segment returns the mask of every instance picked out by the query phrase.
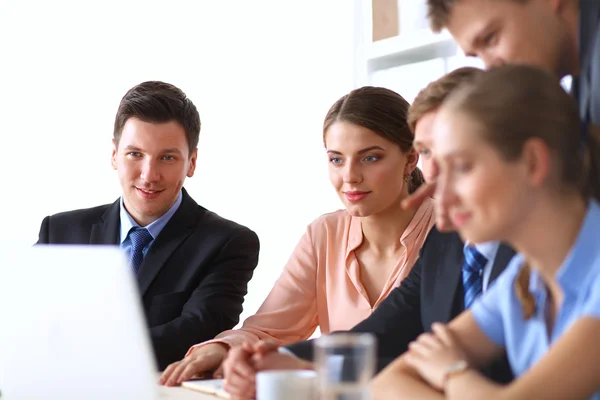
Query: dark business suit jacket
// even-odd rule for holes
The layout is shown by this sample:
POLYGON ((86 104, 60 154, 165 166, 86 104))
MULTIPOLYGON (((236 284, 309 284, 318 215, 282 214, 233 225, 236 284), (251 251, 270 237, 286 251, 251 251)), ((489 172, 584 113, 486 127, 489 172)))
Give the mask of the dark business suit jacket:
MULTIPOLYGON (((190 346, 212 338, 222 331, 233 328, 238 322, 248 283, 258 262, 259 242, 257 235, 249 229, 219 216, 198 205, 183 188, 183 196, 181 205, 151 245, 141 265, 138 280, 143 306, 159 368, 164 369, 168 364, 183 358, 190 346)), ((38 244, 72 244, 115 245, 119 244, 120 226, 120 200, 113 204, 62 213, 47 217, 42 221, 38 244)))
POLYGON ((580 0, 579 52, 580 72, 578 77, 574 78, 573 83, 573 89, 578 101, 582 120, 588 120, 600 126, 600 1, 596 0, 580 0))
MULTIPOLYGON (((381 369, 407 350, 409 343, 413 341, 422 333, 429 330, 433 322, 447 323, 464 310, 462 278, 463 250, 464 244, 457 232, 441 233, 434 227, 430 232, 421 250, 419 258, 409 275, 403 280, 400 286, 392 291, 371 316, 352 328, 351 332, 371 332, 377 337, 378 369, 381 369)), ((491 271, 490 284, 503 271, 514 254, 513 250, 504 245, 500 245, 491 271)), ((509 381, 512 376, 505 358, 484 371, 486 375, 499 382, 509 381)), ((286 347, 299 357, 309 360, 313 359, 312 341, 304 341, 286 347)))

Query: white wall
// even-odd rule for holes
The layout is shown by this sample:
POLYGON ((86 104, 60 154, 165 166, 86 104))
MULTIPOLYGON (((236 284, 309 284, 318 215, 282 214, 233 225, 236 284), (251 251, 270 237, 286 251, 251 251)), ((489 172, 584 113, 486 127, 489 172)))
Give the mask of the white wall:
POLYGON ((331 103, 353 88, 353 2, 348 0, 252 0, 88 1, 0 0, 0 127, 3 150, 0 162, 3 212, 0 233, 1 241, 34 243, 43 216, 61 211, 112 202, 121 194, 116 175, 109 166, 112 126, 117 105, 127 89, 143 80, 163 80, 181 87, 197 105, 202 121, 197 174, 185 184, 192 196, 208 209, 253 228, 261 239, 260 262, 250 286, 243 317, 255 311, 280 272, 306 225, 319 215, 341 207, 326 177, 326 162, 321 135, 322 120, 331 103))

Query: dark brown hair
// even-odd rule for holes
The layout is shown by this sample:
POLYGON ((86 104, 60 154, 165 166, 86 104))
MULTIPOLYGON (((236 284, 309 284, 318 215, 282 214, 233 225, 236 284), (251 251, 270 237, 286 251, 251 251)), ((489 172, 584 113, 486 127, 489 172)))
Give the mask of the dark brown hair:
MULTIPOLYGON (((407 123, 408 103, 402 96, 392 90, 380 87, 365 86, 352 91, 335 102, 330 109, 325 117, 323 129, 324 140, 327 131, 333 123, 341 121, 348 122, 369 129, 384 138, 398 145, 402 152, 407 153, 412 148, 414 136, 407 123)), ((419 168, 415 167, 410 176, 408 187, 409 194, 413 192, 425 181, 419 168)))
MULTIPOLYGON (((439 32, 447 26, 453 6, 461 0, 427 0, 427 14, 430 26, 431 29, 435 32, 439 32)), ((525 3, 530 0, 501 0, 504 1, 511 1, 521 3, 525 3)))
POLYGON ((124 125, 129 118, 136 118, 149 123, 164 123, 172 121, 176 121, 183 127, 185 132, 190 154, 197 148, 201 124, 199 114, 195 106, 185 93, 173 85, 158 81, 148 81, 139 84, 129 90, 122 99, 119 105, 115 120, 113 138, 118 145, 124 125))
POLYGON ((428 84, 425 88, 420 91, 409 108, 407 120, 410 128, 414 133, 417 122, 426 114, 439 108, 450 93, 454 91, 460 84, 471 81, 479 74, 484 71, 474 67, 463 67, 454 70, 438 79, 428 84))
MULTIPOLYGON (((583 133, 577 105, 573 97, 565 92, 555 75, 532 66, 516 65, 505 65, 484 72, 471 82, 462 86, 449 96, 443 107, 451 112, 459 112, 471 116, 477 121, 481 134, 499 153, 505 161, 514 161, 520 158, 526 142, 534 138, 542 140, 548 147, 555 161, 554 166, 557 172, 557 189, 578 191, 585 198, 591 197, 600 200, 600 145, 598 133, 595 127, 583 133)), ((521 270, 515 284, 516 293, 521 302, 525 318, 531 317, 535 310, 535 299, 529 292, 529 266, 527 263, 521 270)))

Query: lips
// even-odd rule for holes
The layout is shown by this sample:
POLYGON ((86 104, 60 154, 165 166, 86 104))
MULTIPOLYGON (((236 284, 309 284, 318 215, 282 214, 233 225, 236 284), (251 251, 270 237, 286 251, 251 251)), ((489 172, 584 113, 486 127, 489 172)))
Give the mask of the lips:
POLYGON ((450 218, 454 227, 458 229, 466 224, 466 222, 470 219, 471 215, 472 214, 465 212, 461 212, 463 213, 455 213, 451 214, 450 218))
POLYGON ((346 197, 348 201, 353 202, 357 202, 362 200, 370 194, 372 192, 356 191, 348 191, 343 193, 346 197))
POLYGON ((149 189, 144 189, 136 187, 137 192, 139 193, 141 197, 147 199, 151 200, 157 198, 163 190, 149 189))

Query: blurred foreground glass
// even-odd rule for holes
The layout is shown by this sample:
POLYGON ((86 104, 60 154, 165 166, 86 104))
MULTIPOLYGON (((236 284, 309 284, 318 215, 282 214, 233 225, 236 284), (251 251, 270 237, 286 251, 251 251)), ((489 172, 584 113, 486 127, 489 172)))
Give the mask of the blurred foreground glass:
POLYGON ((321 400, 367 400, 371 398, 368 385, 375 372, 375 357, 376 343, 374 335, 366 333, 362 334, 345 333, 341 334, 325 335, 318 338, 315 342, 315 357, 319 398, 321 400))

